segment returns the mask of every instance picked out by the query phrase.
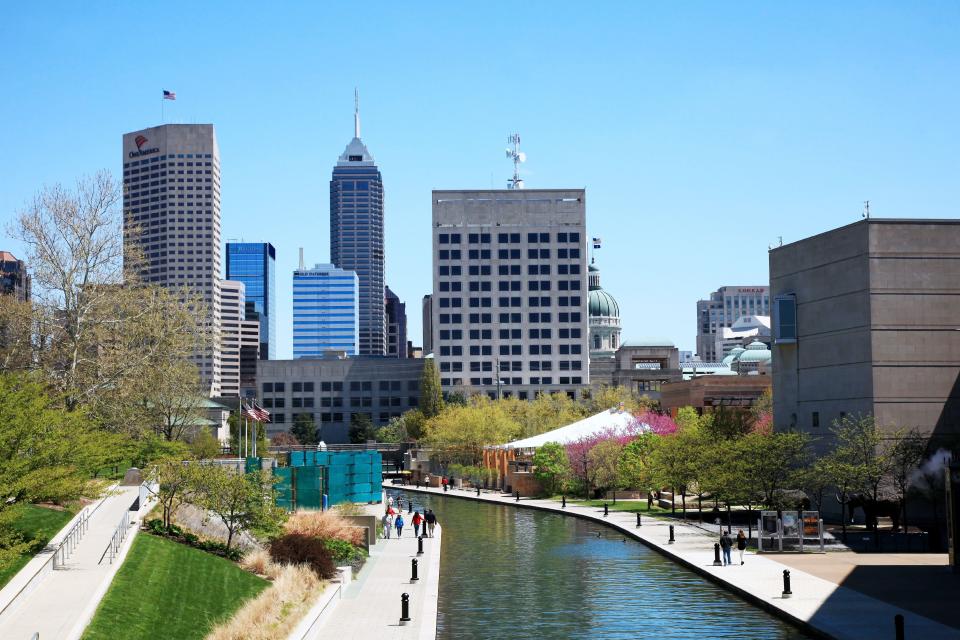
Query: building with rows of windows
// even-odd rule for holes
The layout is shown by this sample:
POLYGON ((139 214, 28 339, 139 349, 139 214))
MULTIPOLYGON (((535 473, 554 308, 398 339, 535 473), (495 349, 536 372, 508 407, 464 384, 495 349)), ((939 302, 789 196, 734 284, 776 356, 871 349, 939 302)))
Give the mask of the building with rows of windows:
POLYGON ((260 333, 259 358, 270 359, 271 353, 276 356, 276 251, 271 243, 236 242, 227 242, 226 247, 226 279, 241 282, 245 285, 245 303, 252 308, 250 313, 255 314, 260 325, 260 333))
POLYGON ((209 314, 208 322, 215 334, 210 346, 194 357, 206 390, 213 396, 220 396, 220 275, 221 271, 220 178, 219 152, 213 124, 168 124, 123 134, 122 144, 123 164, 123 200, 125 261, 132 258, 131 251, 138 249, 143 259, 140 275, 144 282, 172 288, 184 287, 201 299, 209 314))
POLYGON ((293 274, 293 358, 322 357, 326 351, 341 351, 350 356, 358 355, 358 294, 359 284, 357 274, 328 264, 318 264, 311 268, 305 268, 302 264, 293 274))
POLYGON ((709 299, 697 301, 697 322, 696 353, 702 362, 715 362, 722 358, 723 354, 718 352, 717 339, 722 333, 722 329, 731 327, 741 317, 750 315, 765 316, 770 315, 770 300, 769 287, 765 285, 755 286, 725 286, 710 294, 709 299))
POLYGON ((575 396, 589 382, 588 305, 584 190, 434 191, 432 195, 433 246, 432 345, 444 390, 529 398, 540 392, 565 392, 575 396))

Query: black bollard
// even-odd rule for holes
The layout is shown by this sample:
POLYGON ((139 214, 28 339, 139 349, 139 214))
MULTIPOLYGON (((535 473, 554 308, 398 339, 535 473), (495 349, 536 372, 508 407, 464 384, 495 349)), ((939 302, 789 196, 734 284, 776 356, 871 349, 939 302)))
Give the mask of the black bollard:
POLYGON ((423 555, 424 551, 423 550, 423 535, 422 535, 418 537, 418 548, 417 555, 423 555))
POLYGON ((636 515, 636 526, 638 527, 642 526, 641 515, 639 512, 636 515))
POLYGON ((566 495, 562 496, 562 508, 566 509, 565 508, 566 506, 566 501, 565 496, 566 495))
POLYGON ((413 513, 412 500, 408 500, 408 514, 413 513))
POLYGON ((792 594, 790 580, 790 570, 783 570, 783 587, 782 598, 789 598, 792 594))
POLYGON ((519 492, 520 491, 516 491, 515 494, 515 501, 519 502, 520 497, 519 492))
POLYGON ((674 532, 674 525, 670 524, 672 525, 669 525, 669 538, 668 543, 672 545, 675 541, 674 532))
POLYGON ((411 562, 411 582, 416 582, 419 580, 418 575, 418 560, 414 557, 411 562))
POLYGON ((480 494, 480 489, 479 487, 480 486, 476 487, 476 494, 479 498, 480 494))
POLYGON ((608 506, 605 502, 604 507, 604 517, 607 517, 608 515, 608 506))
POLYGON ((715 543, 714 548, 714 559, 713 566, 723 566, 720 558, 720 547, 719 543, 715 543))
POLYGON ((904 616, 901 614, 896 614, 894 618, 895 626, 895 636, 896 640, 905 640, 904 620, 904 616))
POLYGON ((400 623, 402 624, 411 620, 409 616, 409 594, 403 593, 401 596, 401 614, 400 623))

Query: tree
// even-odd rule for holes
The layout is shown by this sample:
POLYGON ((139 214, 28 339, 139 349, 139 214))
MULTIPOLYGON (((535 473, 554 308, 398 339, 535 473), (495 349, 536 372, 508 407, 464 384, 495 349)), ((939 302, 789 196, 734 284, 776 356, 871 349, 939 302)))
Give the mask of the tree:
POLYGON ((243 474, 218 465, 204 465, 198 469, 196 499, 198 505, 206 509, 220 520, 227 530, 226 548, 229 550, 235 535, 242 530, 263 529, 277 532, 284 517, 284 512, 275 506, 270 476, 265 471, 243 474))
POLYGON ((650 463, 650 458, 657 436, 649 433, 640 435, 623 448, 618 463, 618 473, 620 485, 628 489, 650 489, 653 480, 650 463))
POLYGON ((798 487, 800 482, 799 472, 808 466, 810 458, 810 438, 806 434, 785 432, 771 435, 752 433, 743 437, 737 445, 748 477, 752 486, 763 496, 764 503, 770 508, 781 509, 786 507, 784 499, 786 490, 798 487))
POLYGON ((552 442, 543 445, 537 449, 532 459, 534 473, 547 495, 552 495, 565 490, 570 471, 570 464, 564 447, 558 443, 552 442))
POLYGON ((481 395, 471 397, 469 404, 465 406, 453 405, 434 417, 427 420, 423 441, 434 450, 442 463, 454 462, 470 466, 477 466, 482 462, 483 446, 505 443, 516 438, 520 431, 519 425, 507 414, 502 405, 481 395))
POLYGON ((593 486, 604 491, 611 489, 615 491, 618 487, 620 455, 624 447, 615 438, 598 442, 588 453, 589 468, 588 473, 593 486))
POLYGON ((373 427, 370 415, 366 413, 352 413, 349 431, 349 438, 351 443, 361 444, 374 437, 373 427))
POLYGON ((773 409, 772 386, 766 388, 751 408, 752 424, 752 431, 768 435, 772 433, 773 429, 773 409))
POLYGON ((718 441, 723 440, 734 440, 743 436, 750 432, 752 427, 752 416, 748 411, 721 406, 715 409, 711 414, 709 424, 705 425, 707 432, 711 438, 718 441))
POLYGON ((908 526, 906 502, 907 493, 912 479, 924 458, 928 443, 927 439, 922 436, 918 430, 914 429, 909 431, 901 430, 894 434, 895 439, 889 449, 890 467, 889 481, 894 494, 899 505, 899 509, 902 514, 904 531, 908 533, 908 526))
POLYGON ((185 460, 179 457, 168 457, 153 462, 147 478, 158 487, 153 491, 162 510, 162 519, 164 527, 169 527, 173 516, 178 508, 199 485, 199 467, 191 460, 185 460))
POLYGON ((376 431, 376 439, 378 442, 391 443, 399 443, 407 441, 410 438, 407 431, 405 415, 403 416, 392 418, 388 423, 376 431))
POLYGON ((681 494, 684 517, 686 517, 686 508, 685 501, 687 486, 694 480, 695 472, 694 464, 697 456, 698 432, 692 429, 678 431, 671 435, 661 437, 651 456, 651 467, 654 480, 661 486, 670 487, 674 494, 671 511, 675 513, 675 494, 679 488, 681 494))
POLYGON ((199 431, 194 435, 190 445, 190 449, 194 457, 199 460, 205 460, 217 457, 221 451, 221 446, 219 441, 207 428, 199 431))
MULTIPOLYGON (((866 500, 875 503, 880 499, 881 488, 891 468, 891 458, 882 446, 883 440, 872 415, 858 415, 845 417, 835 422, 831 430, 835 438, 836 445, 834 450, 825 457, 827 471, 836 486, 844 517, 842 533, 846 534, 846 505, 851 495, 863 493, 866 500)), ((876 522, 867 522, 868 526, 876 530, 876 522)))
POLYGON ((266 424, 245 418, 239 418, 236 413, 231 413, 228 417, 228 424, 230 431, 229 447, 232 454, 238 456, 253 455, 254 451, 261 455, 265 454, 268 450, 269 442, 266 436, 266 424), (256 440, 255 447, 253 441, 256 440))
POLYGON ((622 404, 625 410, 635 414, 641 413, 651 409, 655 403, 645 396, 641 396, 628 387, 624 386, 614 386, 602 385, 597 389, 592 389, 585 393, 581 403, 585 415, 591 415, 617 407, 622 404))
POLYGON ((283 431, 277 433, 270 437, 270 446, 297 446, 301 444, 299 440, 292 434, 289 432, 283 431))
POLYGON ((440 414, 444 407, 444 402, 443 398, 439 373, 432 358, 428 358, 424 360, 423 371, 421 375, 420 386, 420 390, 419 409, 427 420, 440 414))
POLYGON ((311 446, 318 444, 319 442, 316 425, 311 415, 306 413, 297 413, 289 433, 302 445, 311 446))

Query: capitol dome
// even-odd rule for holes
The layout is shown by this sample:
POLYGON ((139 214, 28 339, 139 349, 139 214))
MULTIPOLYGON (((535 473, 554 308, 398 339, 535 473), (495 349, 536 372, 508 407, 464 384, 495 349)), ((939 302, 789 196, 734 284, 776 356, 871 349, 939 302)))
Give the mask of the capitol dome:
POLYGON ((614 297, 603 289, 600 285, 600 271, 593 263, 588 266, 588 315, 590 334, 590 352, 591 358, 611 359, 620 345, 620 334, 621 330, 619 306, 614 297))
POLYGON ((614 297, 603 289, 599 283, 599 269, 592 263, 589 267, 589 272, 588 279, 589 283, 588 306, 588 314, 592 317, 610 317, 619 318, 619 307, 614 297))

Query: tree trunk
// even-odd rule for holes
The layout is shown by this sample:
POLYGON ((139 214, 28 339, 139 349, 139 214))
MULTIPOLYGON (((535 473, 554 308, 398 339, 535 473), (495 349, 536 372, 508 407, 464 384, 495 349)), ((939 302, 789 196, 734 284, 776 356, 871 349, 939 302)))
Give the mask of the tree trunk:
POLYGON ((229 551, 231 545, 232 539, 234 533, 234 529, 232 527, 228 527, 228 535, 226 543, 226 550, 229 551))
POLYGON ((671 511, 672 515, 675 515, 675 497, 676 491, 675 487, 671 487, 671 511))
POLYGON ((682 505, 682 509, 683 519, 685 520, 687 519, 686 512, 685 493, 685 489, 684 487, 681 491, 682 505))
POLYGON ((730 534, 732 529, 731 510, 730 502, 726 502, 726 507, 728 519, 727 533, 730 534))

